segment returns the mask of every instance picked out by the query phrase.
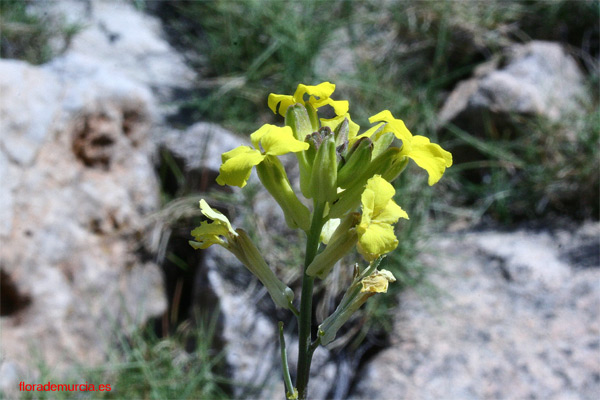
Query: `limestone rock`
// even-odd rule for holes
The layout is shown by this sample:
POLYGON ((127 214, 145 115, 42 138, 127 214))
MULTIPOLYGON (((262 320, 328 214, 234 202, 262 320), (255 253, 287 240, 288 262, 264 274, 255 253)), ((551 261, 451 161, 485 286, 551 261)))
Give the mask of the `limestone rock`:
MULTIPOLYGON (((145 233, 145 215, 159 207, 158 188, 152 163, 153 146, 149 131, 154 122, 155 99, 146 88, 113 70, 85 57, 66 56, 42 67, 33 67, 23 62, 0 60, 0 82, 3 100, 0 106, 2 121, 0 156, 0 205, 2 215, 0 228, 0 269, 2 273, 2 371, 23 371, 40 361, 34 354, 60 371, 73 361, 91 364, 103 361, 110 344, 106 339, 117 330, 128 331, 149 317, 161 313, 165 306, 161 275, 157 265, 143 256, 141 241, 145 233)), ((7 381, 9 376, 26 376, 20 373, 3 374, 2 389, 12 391, 19 383, 7 381)))
POLYGON ((188 68, 182 55, 174 50, 164 38, 161 25, 157 18, 136 10, 132 2, 117 0, 91 0, 87 1, 66 0, 57 2, 40 2, 33 7, 34 12, 47 13, 83 28, 72 38, 65 55, 81 55, 117 70, 130 79, 154 89, 161 98, 170 96, 172 89, 189 87, 195 78, 195 73, 188 68))
POLYGON ((49 133, 48 127, 56 117, 58 110, 56 99, 62 96, 62 89, 56 77, 51 73, 18 61, 7 60, 0 63, 0 92, 2 96, 0 105, 1 109, 0 118, 0 144, 6 155, 15 163, 25 166, 30 165, 36 156, 40 146, 44 141, 49 133), (21 82, 17 86, 15 82, 21 82))
POLYGON ((555 121, 569 113, 578 112, 579 105, 586 97, 582 74, 573 58, 565 52, 559 44, 549 42, 533 41, 523 45, 514 45, 507 50, 504 65, 500 66, 498 60, 493 60, 476 71, 474 78, 459 83, 446 101, 439 115, 440 125, 450 122, 470 132, 476 133, 483 127, 482 114, 501 115, 514 114, 543 116, 555 121))
POLYGON ((580 266, 567 260, 563 253, 577 247, 576 243, 588 243, 593 237, 597 255, 600 224, 594 223, 583 227, 577 232, 540 233, 527 231, 509 233, 483 232, 460 234, 439 238, 434 246, 435 257, 430 255, 423 259, 434 270, 430 279, 439 290, 439 297, 430 302, 414 293, 405 293, 401 298, 400 310, 395 321, 395 338, 392 347, 379 354, 366 367, 353 398, 474 399, 542 398, 547 399, 593 399, 600 396, 600 356, 599 352, 600 314, 600 266, 596 258, 595 265, 580 266))
POLYGON ((160 132, 156 138, 157 143, 167 149, 177 158, 183 161, 183 167, 187 170, 204 169, 208 169, 214 172, 218 172, 221 164, 221 154, 231 150, 243 144, 249 145, 249 141, 228 131, 217 124, 203 122, 199 122, 189 127, 185 130, 173 130, 166 132, 160 132))

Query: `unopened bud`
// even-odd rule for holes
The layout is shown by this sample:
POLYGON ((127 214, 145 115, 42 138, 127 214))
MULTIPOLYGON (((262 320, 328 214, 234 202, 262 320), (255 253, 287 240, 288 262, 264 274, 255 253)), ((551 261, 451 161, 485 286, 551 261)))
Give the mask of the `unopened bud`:
MULTIPOLYGON (((292 130, 296 139, 300 140, 304 140, 304 137, 314 131, 307 109, 304 105, 298 103, 288 107, 285 117, 285 124, 291 127, 292 130)), ((300 178, 300 187, 303 194, 306 198, 310 198, 310 182, 312 159, 309 162, 308 155, 308 151, 295 152, 299 164, 300 178)), ((314 107, 310 106, 314 110, 314 107)))
POLYGON ((334 131, 334 135, 336 140, 336 147, 346 147, 348 142, 349 132, 349 122, 347 118, 343 118, 345 119, 336 127, 334 131))
POLYGON ((345 189, 354 181, 355 181, 357 176, 360 176, 371 160, 371 155, 373 151, 373 144, 369 138, 365 137, 357 141, 348 152, 345 163, 338 172, 338 180, 337 182, 338 186, 345 189))
POLYGON ((306 108, 301 104, 297 103, 287 108, 285 116, 285 124, 291 128, 293 132, 296 139, 301 140, 308 134, 314 131, 306 108))
POLYGON ((330 134, 325 136, 317 151, 312 167, 311 180, 312 195, 316 202, 331 202, 337 197, 337 156, 334 136, 330 134))

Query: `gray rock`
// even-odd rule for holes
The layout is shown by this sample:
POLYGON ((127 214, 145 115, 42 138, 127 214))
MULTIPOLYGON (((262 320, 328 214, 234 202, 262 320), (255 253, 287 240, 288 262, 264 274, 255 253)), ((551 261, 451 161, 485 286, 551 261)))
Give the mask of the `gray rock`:
POLYGON ((423 261, 433 269, 431 281, 439 290, 439 296, 431 302, 413 292, 402 295, 400 308, 395 320, 395 333, 392 347, 379 354, 366 367, 353 398, 468 399, 512 399, 516 398, 573 399, 594 399, 600 397, 600 353, 599 349, 600 315, 600 265, 585 269, 575 269, 561 259, 562 244, 577 241, 584 231, 600 233, 600 226, 596 223, 575 232, 540 233, 521 231, 510 233, 489 232, 446 235, 432 243, 434 255, 424 256, 423 261))
POLYGON ((0 182, 2 182, 2 187, 0 191, 0 237, 8 235, 12 228, 12 223, 14 215, 14 190, 18 183, 18 168, 11 165, 4 153, 0 151, 0 182))
MULTIPOLYGON (((157 131, 155 142, 164 150, 168 151, 178 163, 178 165, 185 177, 185 192, 208 192, 210 188, 228 191, 232 190, 239 195, 238 187, 221 187, 215 181, 222 163, 221 154, 243 145, 251 146, 249 139, 240 135, 236 135, 216 124, 211 123, 199 122, 184 130, 171 129, 166 131, 157 131)), ((259 216, 261 221, 268 221, 269 228, 276 232, 287 231, 287 227, 283 213, 271 196, 260 184, 254 168, 247 185, 259 185, 258 189, 252 199, 252 204, 245 204, 259 216)), ((281 158, 290 179, 298 194, 300 192, 298 170, 294 167, 296 163, 294 155, 285 155, 281 158)))
POLYGON ((3 60, 0 64, 0 93, 2 93, 2 100, 0 104, 0 146, 12 161, 24 166, 30 165, 36 156, 40 146, 51 132, 47 129, 56 117, 57 112, 59 111, 56 100, 62 98, 62 89, 55 76, 21 61, 11 60, 3 60))
POLYGON ((565 52, 559 44, 549 42, 533 41, 524 45, 514 45, 506 51, 504 66, 499 66, 499 60, 493 60, 476 71, 474 78, 459 83, 446 101, 439 115, 439 120, 441 125, 451 122, 470 132, 476 132, 483 126, 482 115, 486 112, 495 115, 517 114, 543 116, 555 122, 568 113, 580 113, 580 104, 586 97, 583 75, 573 58, 565 52))
MULTIPOLYGON (((116 331, 129 332, 149 317, 161 313, 165 307, 162 279, 158 264, 141 259, 138 254, 146 229, 145 215, 157 209, 159 204, 158 187, 152 162, 153 146, 149 132, 154 123, 155 100, 148 89, 96 61, 84 57, 66 56, 42 67, 33 67, 21 62, 0 60, 2 91, 2 145, 0 149, 0 172, 3 180, 0 187, 1 229, 0 264, 3 280, 10 290, 2 291, 3 314, 1 371, 29 371, 42 360, 59 372, 75 361, 90 364, 104 361, 111 344, 105 339, 116 331), (16 153, 9 141, 20 137, 22 153, 16 153)), ((2 374, 1 388, 9 396, 19 385, 10 376, 24 377, 24 373, 2 374)))
POLYGON ((234 134, 216 124, 203 122, 199 122, 189 127, 184 131, 178 130, 173 130, 166 132, 159 132, 156 138, 157 143, 167 149, 176 157, 182 160, 187 170, 200 169, 208 169, 214 172, 218 172, 221 164, 221 154, 231 150, 241 145, 250 145, 249 140, 240 136, 234 134))
POLYGON ((118 70, 131 80, 156 89, 160 97, 168 97, 172 89, 189 87, 195 79, 195 73, 187 67, 183 56, 174 50, 164 38, 160 22, 154 17, 137 10, 131 1, 91 0, 85 2, 74 0, 66 0, 58 2, 39 2, 32 7, 34 12, 46 13, 65 20, 67 23, 76 24, 83 27, 72 39, 65 55, 81 55, 118 70))

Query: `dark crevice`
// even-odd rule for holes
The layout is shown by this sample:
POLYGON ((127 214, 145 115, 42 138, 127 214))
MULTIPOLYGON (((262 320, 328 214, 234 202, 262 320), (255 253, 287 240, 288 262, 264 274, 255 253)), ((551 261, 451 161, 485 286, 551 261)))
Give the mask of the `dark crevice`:
POLYGON ((0 268, 0 316, 13 316, 26 308, 31 304, 31 300, 30 296, 21 292, 18 288, 10 275, 0 268))

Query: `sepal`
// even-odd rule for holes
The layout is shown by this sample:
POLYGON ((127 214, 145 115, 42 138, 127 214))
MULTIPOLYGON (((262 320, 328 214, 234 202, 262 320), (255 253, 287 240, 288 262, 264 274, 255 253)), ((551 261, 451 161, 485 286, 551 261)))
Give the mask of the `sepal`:
POLYGON ((347 254, 357 242, 358 236, 355 228, 360 220, 360 213, 350 213, 342 220, 329 240, 328 244, 324 250, 316 256, 312 262, 308 267, 306 271, 307 275, 312 276, 316 276, 324 280, 335 264, 347 254))
POLYGON ((337 157, 335 141, 335 137, 330 133, 322 136, 323 140, 318 148, 312 168, 311 183, 312 196, 316 202, 332 202, 337 197, 337 157))
POLYGON ((271 156, 266 156, 262 163, 256 166, 258 176, 264 186, 276 201, 282 209, 287 223, 290 228, 294 229, 298 227, 308 232, 310 220, 310 212, 306 206, 301 203, 290 184, 288 177, 283 166, 277 157, 271 156))
POLYGON ((345 163, 338 172, 338 178, 337 185, 342 188, 347 189, 356 179, 356 177, 361 175, 365 167, 370 163, 373 150, 373 143, 369 138, 365 137, 357 141, 348 152, 345 163))

